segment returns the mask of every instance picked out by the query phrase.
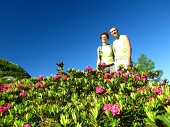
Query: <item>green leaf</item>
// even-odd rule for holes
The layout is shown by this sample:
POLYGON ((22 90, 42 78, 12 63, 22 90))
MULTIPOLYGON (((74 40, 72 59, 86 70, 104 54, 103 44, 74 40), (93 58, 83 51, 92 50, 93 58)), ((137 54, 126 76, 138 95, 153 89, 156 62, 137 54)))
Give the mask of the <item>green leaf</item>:
POLYGON ((145 118, 145 120, 147 123, 153 127, 157 127, 155 123, 150 120, 149 118, 145 118))
POLYGON ((170 120, 167 116, 163 115, 160 115, 156 117, 158 118, 158 119, 162 121, 167 125, 170 126, 170 120))

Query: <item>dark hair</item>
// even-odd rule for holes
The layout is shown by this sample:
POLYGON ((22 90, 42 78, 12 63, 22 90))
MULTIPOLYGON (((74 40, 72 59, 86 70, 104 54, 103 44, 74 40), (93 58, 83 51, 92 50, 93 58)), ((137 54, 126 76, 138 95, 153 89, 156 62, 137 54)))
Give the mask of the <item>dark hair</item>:
POLYGON ((114 28, 118 31, 118 29, 117 28, 113 26, 113 27, 112 26, 109 30, 113 28, 114 28))
POLYGON ((110 29, 114 28, 118 31, 116 32, 119 32, 117 28, 116 27, 112 27, 108 30, 110 31, 110 29))
POLYGON ((100 35, 100 40, 102 35, 106 35, 107 37, 107 39, 109 39, 109 35, 108 32, 102 32, 100 35))

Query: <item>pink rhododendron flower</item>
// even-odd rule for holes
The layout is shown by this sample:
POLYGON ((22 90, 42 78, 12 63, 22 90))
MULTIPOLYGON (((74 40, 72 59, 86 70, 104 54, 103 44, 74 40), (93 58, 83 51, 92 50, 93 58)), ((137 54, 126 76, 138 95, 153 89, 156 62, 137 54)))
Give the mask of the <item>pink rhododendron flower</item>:
POLYGON ((3 87, 1 91, 4 92, 8 91, 7 90, 7 88, 3 87))
POLYGON ((30 124, 26 124, 22 127, 31 127, 31 125, 30 124))
POLYGON ((55 75, 54 74, 53 79, 60 79, 60 75, 55 75))
POLYGON ((2 105, 4 106, 0 106, 0 112, 4 112, 4 111, 9 109, 11 106, 9 103, 7 104, 2 105))
POLYGON ((39 88, 40 86, 39 82, 38 84, 37 82, 35 85, 36 88, 39 88))
POLYGON ((151 102, 155 99, 152 97, 151 96, 148 100, 150 101, 148 102, 151 102))
POLYGON ((42 75, 40 75, 37 79, 41 81, 42 80, 44 76, 42 75))
POLYGON ((8 104, 4 104, 3 109, 4 111, 9 109, 11 106, 9 103, 8 104))
POLYGON ((47 86, 45 84, 41 84, 41 88, 45 88, 47 86))
POLYGON ((146 89, 150 89, 150 86, 148 85, 147 84, 146 89))
POLYGON ((90 71, 94 70, 90 67, 92 66, 88 66, 87 65, 86 70, 90 71))
POLYGON ((114 104, 115 105, 111 106, 110 112, 111 111, 113 116, 120 114, 120 109, 118 105, 114 104))
POLYGON ((113 76, 109 73, 106 73, 104 76, 105 79, 109 78, 110 80, 112 77, 113 76))
POLYGON ((106 63, 102 62, 100 62, 100 65, 104 67, 106 67, 106 63))
POLYGON ((21 92, 21 96, 23 96, 23 97, 27 96, 27 92, 23 90, 21 92))
POLYGON ((22 88, 23 86, 23 84, 22 83, 18 83, 18 88, 22 88))
POLYGON ((119 114, 120 114, 120 109, 118 105, 114 104, 104 104, 103 109, 104 111, 108 111, 107 110, 111 111, 113 116, 119 114))
POLYGON ((163 94, 163 92, 162 88, 155 88, 153 89, 155 94, 159 94, 157 95, 163 94))
POLYGON ((4 87, 4 85, 0 84, 0 90, 1 92, 4 87))
POLYGON ((135 75, 137 80, 140 80, 141 79, 140 75, 136 74, 135 75))
POLYGON ((62 76, 63 81, 64 80, 67 80, 67 76, 62 76))
POLYGON ((7 91, 7 89, 4 85, 0 84, 0 91, 5 92, 7 91))
POLYGON ((118 73, 116 74, 122 74, 123 73, 122 70, 120 70, 116 72, 118 73))
POLYGON ((109 80, 107 77, 106 82, 110 83, 110 78, 109 80))
POLYGON ((3 112, 4 110, 3 106, 0 106, 0 112, 3 112))
POLYGON ((143 91, 145 89, 141 87, 139 88, 137 88, 137 92, 143 91))
POLYGON ((129 76, 128 72, 127 74, 126 72, 123 76, 126 78, 130 77, 129 76))
POLYGON ((105 89, 105 88, 101 86, 97 86, 96 89, 96 93, 102 93, 105 89))
POLYGON ((9 104, 4 104, 4 107, 7 107, 8 110, 11 106, 11 104, 7 103, 9 104))
POLYGON ((105 111, 110 110, 112 105, 114 104, 104 104, 103 109, 105 111))
POLYGON ((115 77, 123 73, 122 70, 120 70, 114 73, 114 77, 115 77))
POLYGON ((9 91, 9 89, 12 89, 12 85, 10 84, 7 85, 9 91))
POLYGON ((147 76, 145 74, 140 77, 145 81, 147 80, 147 76))
POLYGON ((30 85, 28 85, 28 88, 31 89, 33 87, 30 85))

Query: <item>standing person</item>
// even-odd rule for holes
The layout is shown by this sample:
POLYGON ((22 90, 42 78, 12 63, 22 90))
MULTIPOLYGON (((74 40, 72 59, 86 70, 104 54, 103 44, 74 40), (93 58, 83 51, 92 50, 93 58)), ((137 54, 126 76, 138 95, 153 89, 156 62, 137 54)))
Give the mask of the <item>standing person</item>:
POLYGON ((106 66, 105 70, 109 73, 110 73, 115 70, 114 61, 114 57, 113 46, 109 44, 108 43, 109 36, 107 32, 103 32, 100 34, 100 38, 102 42, 102 46, 99 46, 97 50, 98 59, 97 60, 97 67, 98 69, 98 65, 101 63, 105 63, 106 65, 106 66))
POLYGON ((110 34, 115 37, 115 41, 113 43, 114 52, 115 56, 115 67, 116 71, 117 71, 120 65, 123 64, 125 68, 130 67, 128 66, 132 66, 132 62, 131 58, 132 54, 132 50, 130 41, 127 36, 128 35, 120 35, 116 27, 111 27, 110 30, 110 34))

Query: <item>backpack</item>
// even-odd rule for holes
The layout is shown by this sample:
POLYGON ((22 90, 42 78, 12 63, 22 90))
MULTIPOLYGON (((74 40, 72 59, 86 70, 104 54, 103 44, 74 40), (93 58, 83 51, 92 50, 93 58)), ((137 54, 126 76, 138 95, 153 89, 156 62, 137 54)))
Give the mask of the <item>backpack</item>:
MULTIPOLYGON (((102 54, 101 56, 102 52, 102 46, 99 46, 99 57, 101 62, 102 58, 102 54)), ((113 45, 107 44, 111 47, 110 48, 113 58, 114 61, 114 54, 113 49, 113 45)))

